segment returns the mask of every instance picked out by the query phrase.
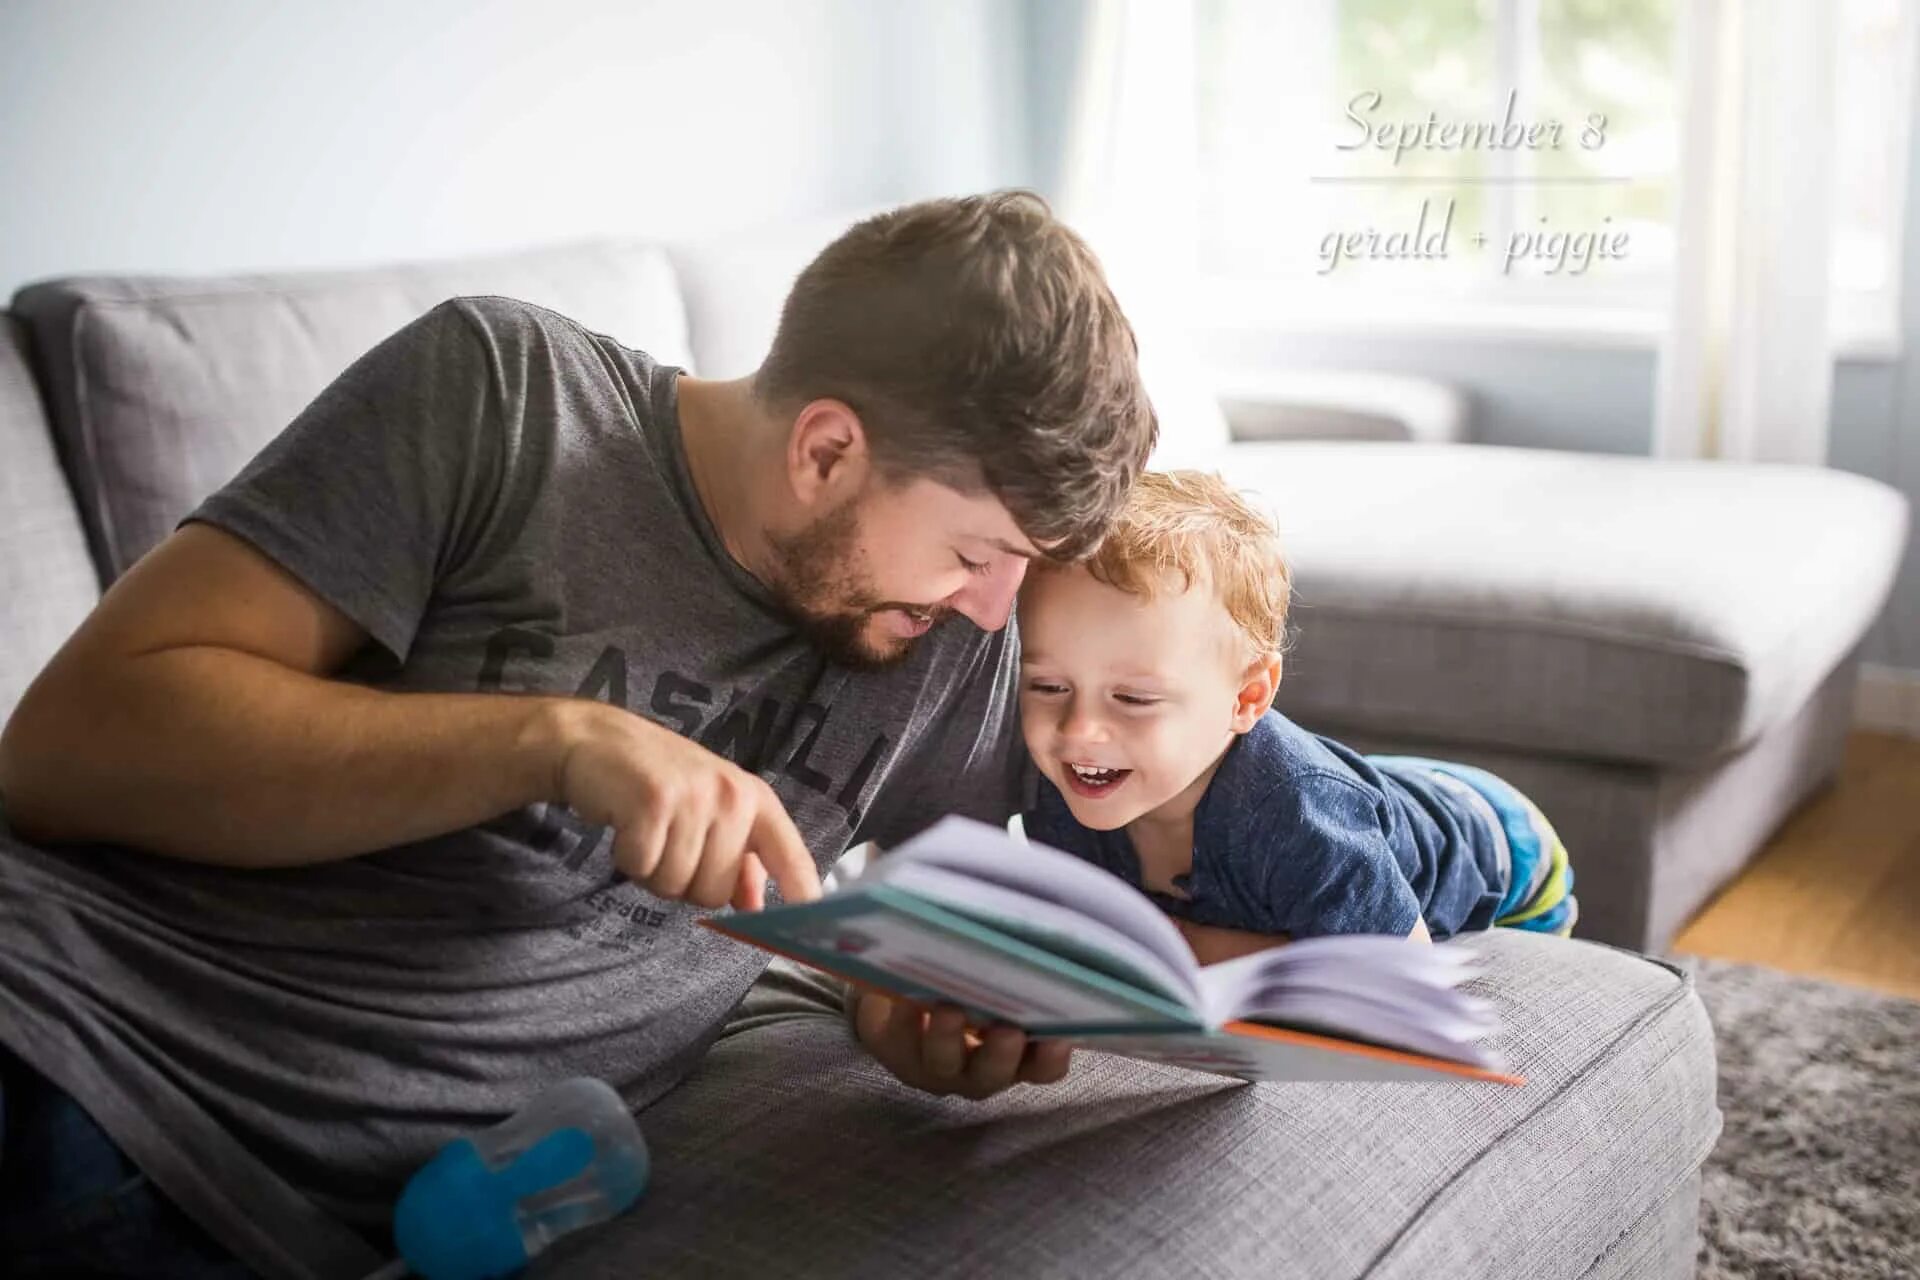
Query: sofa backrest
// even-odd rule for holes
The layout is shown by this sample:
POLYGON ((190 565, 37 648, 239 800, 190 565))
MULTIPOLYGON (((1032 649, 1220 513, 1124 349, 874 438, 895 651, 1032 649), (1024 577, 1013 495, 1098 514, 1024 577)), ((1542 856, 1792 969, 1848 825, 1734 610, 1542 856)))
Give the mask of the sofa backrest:
POLYGON ((86 277, 35 283, 16 294, 12 307, 29 326, 60 454, 102 583, 109 583, 161 539, 201 498, 225 482, 353 360, 380 340, 449 296, 498 293, 547 306, 666 362, 691 367, 685 312, 664 252, 635 242, 596 242, 483 258, 355 270, 224 277, 86 277))
POLYGON ((11 314, 0 312, 0 724, 9 716, 22 691, 94 604, 100 590, 78 514, 58 466, 41 398, 29 372, 24 346, 25 330, 11 314))

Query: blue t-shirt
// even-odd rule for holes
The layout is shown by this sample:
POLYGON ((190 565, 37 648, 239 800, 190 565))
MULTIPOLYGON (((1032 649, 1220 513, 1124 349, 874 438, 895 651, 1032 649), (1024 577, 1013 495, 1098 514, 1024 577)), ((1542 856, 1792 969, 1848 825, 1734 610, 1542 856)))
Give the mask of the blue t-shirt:
MULTIPOLYGON (((1197 923, 1300 937, 1345 933, 1408 933, 1422 917, 1435 939, 1491 926, 1505 891, 1496 835, 1473 808, 1423 771, 1375 763, 1357 752, 1296 725, 1271 709, 1257 725, 1232 743, 1195 811, 1192 871, 1174 881, 1187 898, 1146 890, 1162 909, 1197 923)), ((1099 832, 1079 825, 1058 789, 1042 777, 1036 807, 1022 817, 1027 836, 1100 866, 1142 889, 1140 862, 1126 829, 1099 832)))

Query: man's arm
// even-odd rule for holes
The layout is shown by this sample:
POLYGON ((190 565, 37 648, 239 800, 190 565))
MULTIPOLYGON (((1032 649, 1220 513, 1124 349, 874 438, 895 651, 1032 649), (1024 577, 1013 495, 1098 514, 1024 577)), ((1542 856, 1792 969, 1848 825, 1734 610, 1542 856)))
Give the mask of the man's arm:
POLYGON ((528 413, 555 361, 598 368, 540 311, 503 299, 454 299, 433 308, 358 357, 228 484, 208 497, 177 532, 119 580, 24 697, 0 740, 0 787, 11 824, 31 840, 116 842, 192 860, 276 867, 346 857, 466 827, 537 799, 565 803, 589 822, 614 828, 614 864, 660 897, 755 906, 770 870, 790 901, 818 896, 814 861, 768 784, 695 743, 621 708, 583 700, 492 694, 392 693, 329 677, 370 640, 403 663, 439 592, 476 564, 493 533, 510 528, 555 448, 552 414, 528 413))
POLYGON ((365 631, 245 542, 205 524, 180 529, 121 578, 26 692, 0 738, 0 786, 11 827, 30 841, 114 841, 194 860, 251 865, 291 865, 346 856, 459 828, 551 794, 560 741, 557 699, 389 694, 326 678, 367 641, 365 631))
POLYGON ((365 631, 243 540, 203 524, 189 524, 136 564, 110 591, 25 694, 0 737, 0 791, 11 827, 29 841, 111 841, 191 860, 249 866, 288 866, 342 858, 464 827, 536 800, 556 800, 616 829, 615 858, 621 868, 661 896, 754 905, 765 866, 792 901, 818 896, 812 859, 769 786, 705 749, 620 708, 583 700, 501 694, 388 693, 329 678, 368 638, 365 631))

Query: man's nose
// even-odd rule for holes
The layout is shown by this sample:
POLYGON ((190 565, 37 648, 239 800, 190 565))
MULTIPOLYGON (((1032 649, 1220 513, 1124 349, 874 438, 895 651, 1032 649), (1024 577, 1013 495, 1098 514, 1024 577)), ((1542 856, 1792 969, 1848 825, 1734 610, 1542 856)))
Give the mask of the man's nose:
POLYGON ((1024 558, 1008 556, 997 561, 990 572, 975 577, 962 589, 950 598, 952 607, 986 631, 998 631, 1007 625, 1028 564, 1024 558))

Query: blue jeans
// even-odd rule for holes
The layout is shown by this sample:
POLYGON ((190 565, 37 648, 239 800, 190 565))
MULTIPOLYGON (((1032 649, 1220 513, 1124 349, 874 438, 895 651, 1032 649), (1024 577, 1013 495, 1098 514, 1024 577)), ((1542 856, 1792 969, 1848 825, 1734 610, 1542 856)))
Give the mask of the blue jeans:
POLYGON ((176 1277, 182 1280, 240 1280, 253 1275, 156 1189, 74 1099, 0 1045, 0 1257, 9 1280, 49 1277, 176 1277))

